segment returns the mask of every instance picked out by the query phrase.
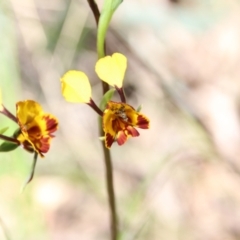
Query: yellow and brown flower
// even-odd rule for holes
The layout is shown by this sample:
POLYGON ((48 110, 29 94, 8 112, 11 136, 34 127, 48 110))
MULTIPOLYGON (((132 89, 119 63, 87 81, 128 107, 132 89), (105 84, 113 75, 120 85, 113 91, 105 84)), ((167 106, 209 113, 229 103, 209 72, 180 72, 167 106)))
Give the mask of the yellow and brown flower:
POLYGON ((122 145, 126 142, 129 137, 135 137, 139 136, 139 133, 134 127, 145 129, 149 129, 149 119, 145 116, 137 111, 131 106, 125 103, 120 103, 109 101, 103 115, 103 129, 105 133, 105 147, 110 148, 114 141, 117 141, 118 145, 122 145))
POLYGON ((38 153, 41 157, 45 156, 43 154, 48 152, 50 145, 51 140, 54 136, 53 133, 57 130, 58 126, 58 122, 56 118, 52 115, 47 113, 44 113, 42 108, 37 102, 30 100, 21 101, 16 104, 16 115, 18 123, 20 127, 20 132, 17 138, 26 150, 30 151, 34 151, 38 153))
POLYGON ((81 103, 86 103, 96 111, 103 119, 103 129, 105 133, 105 146, 109 149, 115 140, 120 145, 125 143, 129 137, 135 137, 139 136, 139 132, 135 128, 149 129, 149 119, 137 111, 132 107, 126 103, 126 101, 123 89, 123 83, 125 74, 127 67, 127 59, 123 54, 115 53, 111 56, 106 56, 98 60, 95 66, 95 71, 100 79, 116 89, 122 101, 118 103, 117 102, 109 101, 108 96, 104 95, 104 104, 107 102, 106 108, 104 112, 96 105, 92 98, 92 91, 87 75, 81 71, 71 70, 64 74, 62 78, 61 78, 62 94, 68 102, 81 103))

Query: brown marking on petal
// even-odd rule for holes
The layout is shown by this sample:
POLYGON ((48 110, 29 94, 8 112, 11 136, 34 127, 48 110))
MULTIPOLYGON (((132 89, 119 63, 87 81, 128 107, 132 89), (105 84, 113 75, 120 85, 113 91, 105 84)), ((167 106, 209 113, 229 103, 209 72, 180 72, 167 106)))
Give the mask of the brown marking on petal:
POLYGON ((17 105, 17 112, 18 122, 21 129, 21 142, 24 148, 29 151, 34 151, 38 153, 42 158, 44 153, 47 153, 50 147, 50 143, 52 138, 54 137, 53 134, 58 128, 58 121, 53 115, 49 114, 43 113, 41 106, 37 103, 29 100, 24 102, 19 102, 17 105))
POLYGON ((50 137, 46 136, 48 137, 43 137, 40 139, 39 146, 39 151, 43 153, 47 153, 50 147, 50 137))
POLYGON ((118 125, 118 120, 117 119, 113 119, 111 123, 111 127, 113 130, 113 131, 117 132, 117 129, 116 129, 118 125))
POLYGON ((43 153, 47 153, 50 147, 50 143, 51 137, 50 135, 42 135, 41 129, 37 126, 34 126, 28 130, 28 136, 29 140, 33 145, 36 151, 43 157, 43 153))
POLYGON ((44 115, 43 118, 46 122, 46 131, 49 131, 47 132, 52 133, 56 131, 58 126, 58 121, 50 115, 44 115))
POLYGON ((148 129, 149 127, 149 121, 144 115, 140 114, 139 114, 137 119, 137 123, 136 126, 138 126, 140 128, 144 129, 148 129))
POLYGON ((50 147, 50 142, 51 138, 48 136, 43 136, 39 139, 33 139, 32 142, 33 143, 36 150, 40 155, 42 157, 44 156, 43 153, 47 153, 50 147))
POLYGON ((35 144, 27 140, 26 139, 23 143, 22 141, 23 148, 27 151, 31 153, 35 152, 36 151, 41 157, 45 157, 44 156, 40 150, 39 152, 39 148, 38 150, 35 145, 34 146, 34 148, 32 144, 33 144, 35 144))
POLYGON ((120 144, 120 146, 123 145, 127 140, 127 135, 123 132, 125 131, 119 131, 117 135, 116 140, 119 146, 120 144))
POLYGON ((51 136, 49 135, 42 135, 42 132, 41 132, 39 127, 37 126, 35 126, 30 129, 29 128, 28 135, 28 139, 30 139, 26 141, 28 141, 33 145, 35 150, 43 157, 43 153, 47 153, 50 147, 51 136))
POLYGON ((136 137, 140 135, 138 131, 134 128, 131 126, 127 126, 128 133, 133 137, 136 137))
POLYGON ((134 127, 134 126, 145 129, 149 128, 149 120, 143 115, 135 111, 135 109, 129 105, 124 103, 120 103, 109 101, 103 115, 103 129, 106 134, 105 144, 109 149, 115 139, 119 145, 123 145, 129 137, 136 137, 140 135, 138 131, 134 127))
POLYGON ((125 126, 127 126, 125 122, 122 121, 117 118, 113 120, 112 121, 112 127, 113 131, 117 134, 117 133, 125 128, 125 126))
POLYGON ((105 146, 108 148, 110 148, 114 141, 114 137, 110 134, 109 133, 105 134, 105 146))
POLYGON ((39 126, 34 126, 32 127, 27 131, 30 138, 40 138, 42 134, 41 132, 41 128, 40 130, 39 126))
POLYGON ((23 148, 29 152, 32 153, 34 152, 34 149, 31 143, 29 143, 26 139, 23 143, 22 141, 23 148))

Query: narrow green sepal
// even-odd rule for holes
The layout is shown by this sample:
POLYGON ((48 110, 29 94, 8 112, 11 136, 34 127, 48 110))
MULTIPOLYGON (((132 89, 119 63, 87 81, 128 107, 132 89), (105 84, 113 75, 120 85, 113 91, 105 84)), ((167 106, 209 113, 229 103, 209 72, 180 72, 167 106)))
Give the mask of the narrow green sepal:
POLYGON ((104 141, 105 140, 105 136, 101 136, 100 138, 99 136, 99 140, 104 141))
POLYGON ((140 112, 142 108, 142 105, 141 105, 135 110, 138 112, 140 112))
POLYGON ((28 184, 31 182, 34 176, 36 164, 37 162, 38 154, 39 153, 35 152, 34 153, 33 163, 32 164, 30 173, 27 179, 22 187, 21 192, 23 192, 23 191, 27 185, 28 184))
POLYGON ((21 129, 19 128, 15 130, 13 136, 15 138, 17 138, 21 132, 21 129))
POLYGON ((115 89, 111 89, 107 91, 102 98, 102 99, 100 103, 100 108, 103 112, 105 109, 107 104, 112 98, 115 91, 115 89))
POLYGON ((0 134, 2 134, 6 132, 7 131, 9 127, 5 127, 1 129, 0 130, 0 134))
POLYGON ((18 145, 18 144, 6 141, 4 142, 0 145, 0 152, 9 152, 14 150, 21 145, 18 145))

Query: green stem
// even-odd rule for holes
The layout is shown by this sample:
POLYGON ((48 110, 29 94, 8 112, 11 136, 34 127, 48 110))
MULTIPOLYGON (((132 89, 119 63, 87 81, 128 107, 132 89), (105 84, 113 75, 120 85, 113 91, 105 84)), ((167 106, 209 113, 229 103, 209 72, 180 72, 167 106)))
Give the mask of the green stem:
MULTIPOLYGON (((108 200, 110 209, 111 225, 111 239, 113 240, 117 240, 118 232, 117 211, 116 213, 115 197, 113 179, 113 170, 111 156, 110 150, 105 147, 105 145, 104 141, 101 141, 104 155, 104 158, 106 170, 106 179, 108 195, 108 200)), ((100 136, 103 136, 104 132, 103 134, 101 123, 100 125, 100 136)))
POLYGON ((109 26, 105 24, 100 26, 103 26, 99 28, 98 27, 98 32, 97 45, 98 59, 105 57, 105 44, 104 46, 106 34, 108 27, 109 26))
MULTIPOLYGON (((87 0, 90 7, 93 13, 96 23, 97 27, 99 24, 100 12, 96 3, 94 0, 87 0)), ((103 96, 109 89, 109 85, 106 83, 102 81, 103 96)), ((105 51, 105 41, 103 41, 103 55, 102 57, 106 56, 105 55, 104 53, 105 51)), ((101 58, 101 57, 98 53, 98 58, 101 58)), ((104 38, 105 40, 105 35, 104 38)), ((99 50, 98 51, 99 53, 99 50)))
POLYGON ((105 44, 106 34, 112 17, 114 12, 115 12, 118 7, 122 2, 124 0, 105 0, 103 4, 103 8, 101 14, 99 18, 98 27, 97 43, 97 47, 98 57, 99 59, 105 56, 105 44))
POLYGON ((111 11, 105 11, 109 14, 104 14, 104 16, 99 18, 98 32, 97 35, 97 45, 98 59, 103 58, 105 55, 105 41, 106 35, 110 20, 111 20, 113 13, 109 12, 111 11))
MULTIPOLYGON (((111 231, 111 240, 117 240, 118 232, 118 226, 116 209, 115 198, 113 179, 113 172, 111 154, 109 150, 105 147, 105 143, 103 142, 102 141, 102 146, 104 155, 104 159, 106 171, 106 180, 108 196, 108 199, 110 211, 111 231)), ((105 56, 105 40, 106 32, 108 27, 108 23, 106 26, 102 28, 98 28, 97 46, 98 58, 99 59, 105 56)), ((94 0, 88 0, 89 5, 94 15, 97 26, 99 26, 100 13, 97 5, 94 0)), ((109 85, 102 81, 103 96, 109 89, 109 85)), ((105 135, 104 134, 102 127, 102 121, 100 121, 99 128, 100 137, 101 136, 105 135)))

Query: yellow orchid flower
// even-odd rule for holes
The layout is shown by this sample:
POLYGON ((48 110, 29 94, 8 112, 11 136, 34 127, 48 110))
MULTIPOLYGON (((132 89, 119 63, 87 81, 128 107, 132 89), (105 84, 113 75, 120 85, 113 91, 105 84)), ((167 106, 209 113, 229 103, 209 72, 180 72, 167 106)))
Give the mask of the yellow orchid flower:
POLYGON ((17 140, 21 143, 26 150, 31 151, 36 151, 41 157, 45 156, 43 154, 48 152, 50 145, 51 140, 54 136, 53 133, 57 130, 58 126, 58 122, 56 118, 52 115, 47 113, 44 113, 42 108, 37 102, 30 100, 21 101, 16 104, 16 113, 17 121, 20 127, 20 132, 18 136, 17 135, 17 140))
POLYGON ((104 113, 100 110, 92 99, 91 94, 91 87, 88 78, 83 72, 71 70, 66 73, 61 79, 62 87, 62 93, 66 100, 70 102, 74 102, 85 103, 92 107, 99 115, 103 117, 103 128, 105 135, 105 146, 109 149, 115 140, 120 145, 125 143, 129 137, 135 137, 139 136, 139 132, 134 128, 136 127, 144 129, 149 129, 149 119, 137 111, 131 106, 127 104, 122 87, 125 73, 127 66, 127 58, 123 54, 115 53, 111 56, 107 56, 100 59, 96 62, 95 70, 99 78, 103 81, 116 88, 122 101, 119 102, 108 101, 104 113))
POLYGON ((95 70, 99 78, 103 81, 107 83, 111 86, 118 88, 122 88, 124 78, 126 69, 127 67, 127 59, 123 54, 117 53, 115 53, 111 56, 107 56, 102 58, 97 61, 95 68, 95 70))
POLYGON ((103 114, 103 129, 105 133, 105 147, 110 148, 114 141, 117 141, 118 145, 122 145, 126 142, 129 137, 135 137, 139 136, 139 133, 134 127, 145 129, 149 129, 149 119, 142 114, 138 112, 131 106, 125 103, 120 103, 109 101, 105 110, 103 114))

